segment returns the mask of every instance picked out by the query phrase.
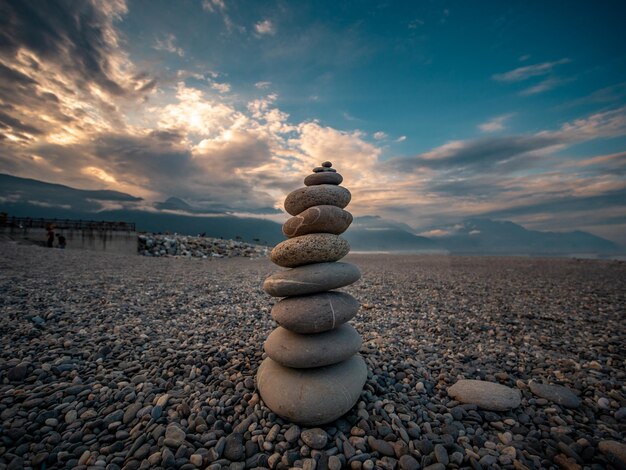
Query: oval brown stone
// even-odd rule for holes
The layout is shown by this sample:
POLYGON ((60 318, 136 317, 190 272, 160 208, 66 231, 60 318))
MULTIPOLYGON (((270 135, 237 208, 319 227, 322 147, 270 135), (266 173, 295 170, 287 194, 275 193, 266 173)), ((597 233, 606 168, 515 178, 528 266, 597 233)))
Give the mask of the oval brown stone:
POLYGON ((312 295, 289 297, 278 302, 272 309, 272 318, 281 326, 296 333, 307 334, 323 332, 334 328, 348 321, 355 316, 359 309, 360 305, 356 299, 347 293, 331 291, 312 295))
POLYGON ((291 218, 283 225, 282 230, 285 235, 290 238, 312 233, 329 233, 338 235, 344 232, 352 222, 353 218, 350 213, 338 207, 329 205, 312 206, 301 213, 291 218))
POLYGON ((343 177, 338 173, 334 173, 325 171, 327 172, 320 172, 311 174, 307 176, 304 180, 304 184, 307 186, 311 186, 325 184, 340 185, 343 181, 343 177))
POLYGON ((322 185, 308 186, 294 190, 286 198, 284 204, 285 210, 291 215, 296 215, 313 206, 324 205, 332 205, 343 209, 347 206, 351 198, 351 193, 345 188, 340 186, 328 184, 320 184, 322 185))
POLYGON ((295 267, 308 264, 330 262, 336 261, 348 254, 350 247, 347 241, 339 236, 327 233, 316 233, 312 234, 304 235, 286 240, 273 248, 270 254, 270 258, 272 262, 282 267, 295 267))
POLYGON ((331 366, 309 369, 295 369, 282 366, 270 358, 266 358, 259 368, 257 376, 257 385, 264 403, 275 413, 287 420, 308 427, 330 423, 349 411, 358 400, 367 378, 367 367, 361 355, 356 355, 347 360, 331 366))
POLYGON ((341 262, 331 262, 329 263, 319 263, 277 272, 268 277, 263 284, 263 289, 272 296, 277 297, 282 297, 304 295, 328 291, 349 285, 359 280, 361 276, 359 268, 353 264, 341 262))
POLYGON ((281 327, 276 328, 269 336, 264 344, 264 349, 268 356, 283 366, 297 368, 311 368, 332 365, 347 359, 359 351, 362 341, 357 331, 349 324, 345 323, 335 329, 315 334, 298 334, 281 327))

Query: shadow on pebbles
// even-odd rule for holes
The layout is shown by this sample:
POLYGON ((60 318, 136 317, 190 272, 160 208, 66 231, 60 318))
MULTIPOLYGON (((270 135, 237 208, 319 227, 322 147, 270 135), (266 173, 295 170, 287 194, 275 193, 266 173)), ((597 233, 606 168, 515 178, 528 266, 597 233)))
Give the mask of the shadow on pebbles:
POLYGON ((264 407, 255 388, 254 376, 263 356, 262 341, 275 326, 269 317, 273 300, 260 289, 263 281, 274 269, 267 259, 159 259, 1 244, 0 254, 0 468, 211 468, 401 469, 486 468, 625 468, 625 345, 626 265, 616 262, 513 258, 414 256, 348 256, 363 272, 362 280, 346 289, 363 304, 352 323, 363 335, 362 353, 370 374, 358 404, 341 419, 324 428, 304 429, 280 419, 264 407), (456 383, 463 379, 480 380, 478 396, 472 382, 456 383))

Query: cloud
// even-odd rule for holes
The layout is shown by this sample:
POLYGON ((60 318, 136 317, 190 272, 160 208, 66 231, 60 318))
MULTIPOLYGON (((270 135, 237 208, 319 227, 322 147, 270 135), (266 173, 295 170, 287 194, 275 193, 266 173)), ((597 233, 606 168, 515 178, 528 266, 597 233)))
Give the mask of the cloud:
POLYGON ((418 18, 415 18, 408 23, 408 28, 414 30, 416 29, 420 26, 424 25, 426 23, 424 21, 418 18))
POLYGON ((539 83, 520 92, 520 95, 525 96, 533 95, 545 92, 553 89, 562 84, 569 82, 570 80, 563 79, 559 78, 552 77, 544 80, 539 83))
POLYGON ((125 105, 146 100, 155 90, 156 80, 144 72, 137 69, 120 46, 122 39, 113 24, 127 12, 124 2, 69 2, 60 7, 50 1, 39 5, 10 0, 2 3, 0 18, 0 82, 0 97, 3 124, 0 128, 0 139, 14 146, 27 145, 36 138, 58 143, 78 141, 83 134, 123 126, 125 105))
POLYGON ((6 0, 2 9, 2 22, 0 30, 0 40, 3 60, 30 60, 36 63, 43 61, 56 65, 59 71, 72 74, 75 79, 84 85, 95 84, 101 89, 113 95, 121 95, 129 92, 134 88, 132 78, 121 69, 128 64, 127 57, 118 51, 120 39, 113 23, 128 11, 124 1, 102 2, 69 2, 61 7, 52 2, 45 2, 37 5, 14 0, 6 0))
POLYGON ((227 11, 228 9, 225 0, 202 0, 202 6, 203 10, 212 13, 217 13, 222 16, 225 25, 228 33, 232 33, 234 31, 241 33, 245 33, 246 29, 244 26, 236 24, 231 18, 227 11))
POLYGON ((260 21, 255 24, 255 30, 258 34, 263 35, 276 35, 276 28, 272 21, 268 19, 264 20, 260 21))
POLYGON ((402 142, 406 140, 407 138, 407 137, 403 135, 399 137, 394 141, 397 142, 402 142))
POLYGON ((230 92, 231 88, 231 85, 227 83, 222 83, 212 82, 211 84, 211 88, 212 88, 220 93, 226 93, 230 92))
POLYGON ((385 132, 379 131, 373 134, 374 139, 379 140, 383 140, 387 138, 388 136, 385 132))
POLYGON ((499 131, 505 129, 505 122, 509 120, 513 115, 512 113, 509 114, 501 115, 493 118, 479 125, 478 128, 483 132, 487 133, 499 131))
POLYGON ((389 160, 386 164, 399 171, 416 171, 423 168, 446 169, 453 169, 458 172, 477 171, 497 171, 499 164, 539 150, 545 150, 561 145, 562 141, 558 136, 549 135, 517 136, 495 137, 484 138, 468 141, 451 141, 434 149, 416 156, 407 158, 397 158, 389 160))
POLYGON ((184 51, 181 47, 176 47, 175 43, 176 39, 175 35, 171 34, 166 34, 164 38, 161 39, 157 38, 153 47, 156 50, 160 51, 164 51, 175 54, 181 57, 185 56, 184 55, 184 51))
POLYGON ((581 105, 602 103, 611 103, 621 101, 626 97, 626 81, 625 81, 599 89, 588 95, 568 102, 563 105, 564 108, 572 107, 581 105))
POLYGON ((546 62, 517 68, 508 72, 493 75, 492 78, 497 81, 510 82, 515 82, 524 81, 532 77, 546 75, 552 72, 556 66, 572 62, 567 57, 553 62, 546 62))
POLYGON ((262 90, 266 90, 267 89, 271 86, 271 82, 267 81, 258 81, 260 82, 256 82, 254 86, 258 89, 262 90))
MULTIPOLYGON (((512 83, 517 82, 523 82, 535 77, 545 77, 539 82, 532 86, 521 91, 519 95, 526 96, 533 95, 545 92, 555 88, 572 80, 554 76, 554 70, 560 65, 566 64, 572 61, 566 57, 556 61, 530 65, 517 68, 508 72, 493 75, 492 79, 496 81, 512 83)), ((527 60, 529 56, 521 56, 519 61, 527 60)))
POLYGON ((213 12, 217 9, 218 11, 222 11, 226 10, 226 6, 224 0, 203 0, 202 3, 202 8, 207 11, 212 12, 213 12))
POLYGON ((413 171, 423 168, 452 169, 457 172, 484 172, 497 173, 513 169, 524 157, 523 165, 528 166, 530 159, 539 158, 576 143, 603 137, 613 137, 626 135, 626 106, 612 110, 598 113, 566 123, 558 131, 544 131, 533 134, 498 137, 488 137, 463 141, 452 141, 424 153, 408 158, 396 158, 388 161, 387 165, 400 171, 413 171))

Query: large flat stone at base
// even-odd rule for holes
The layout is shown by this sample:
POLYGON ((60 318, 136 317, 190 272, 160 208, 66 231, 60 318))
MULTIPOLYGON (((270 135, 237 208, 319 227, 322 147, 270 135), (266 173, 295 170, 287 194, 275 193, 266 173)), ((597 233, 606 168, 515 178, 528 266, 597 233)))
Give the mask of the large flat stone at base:
POLYGON ((356 355, 346 361, 330 366, 311 369, 295 369, 284 367, 269 358, 263 361, 257 373, 257 385, 264 403, 276 414, 289 421, 306 426, 315 426, 329 423, 340 417, 351 409, 357 401, 367 378, 367 367, 361 355, 356 355))
POLYGON ((298 334, 281 327, 276 328, 269 336, 264 345, 264 350, 270 358, 284 366, 295 368, 309 368, 320 367, 338 363, 348 359, 359 351, 362 341, 357 331, 350 324, 344 324, 332 330, 315 334, 298 334))
POLYGON ((322 292, 350 285, 360 279, 361 275, 359 268, 352 264, 340 262, 330 262, 328 263, 320 263, 302 266, 284 271, 277 272, 270 276, 264 281, 263 288, 270 296, 281 297, 304 295, 322 292))

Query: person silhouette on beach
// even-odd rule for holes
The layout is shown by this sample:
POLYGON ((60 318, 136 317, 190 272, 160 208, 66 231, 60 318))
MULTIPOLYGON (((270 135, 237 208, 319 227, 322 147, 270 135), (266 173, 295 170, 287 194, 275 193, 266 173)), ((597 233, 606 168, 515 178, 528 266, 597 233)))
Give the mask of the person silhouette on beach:
POLYGON ((47 247, 52 248, 53 246, 55 236, 54 231, 52 226, 50 226, 49 228, 48 226, 47 237, 47 247))
POLYGON ((57 235, 58 241, 58 247, 61 249, 65 249, 66 245, 66 239, 63 234, 59 234, 57 235))

